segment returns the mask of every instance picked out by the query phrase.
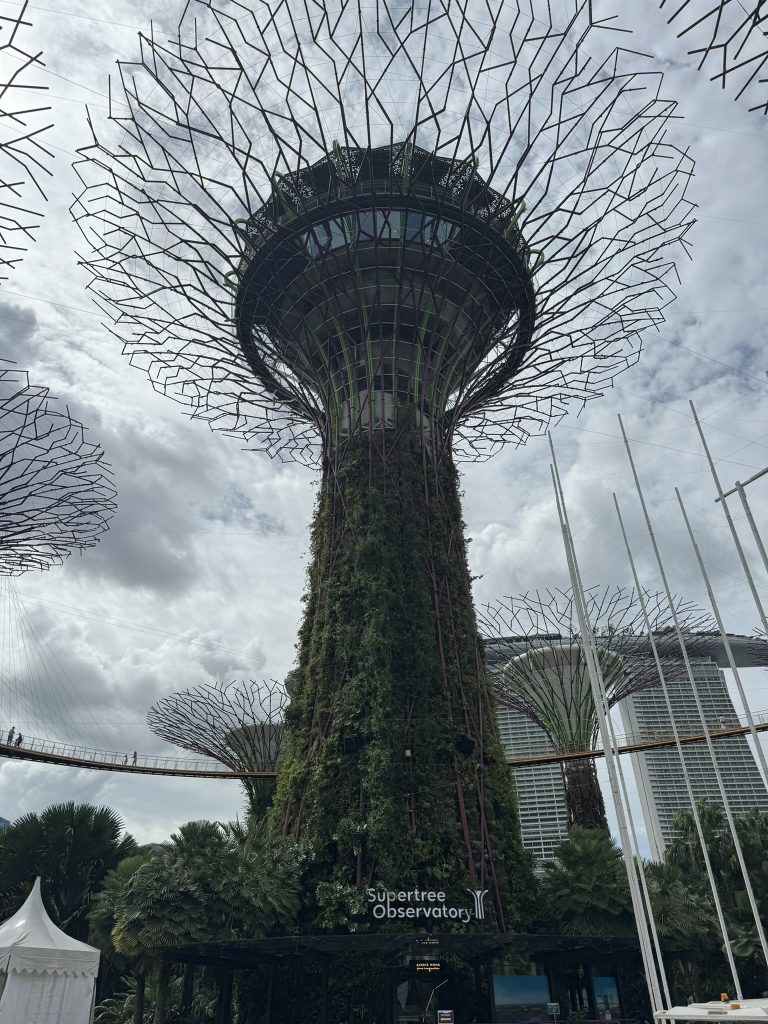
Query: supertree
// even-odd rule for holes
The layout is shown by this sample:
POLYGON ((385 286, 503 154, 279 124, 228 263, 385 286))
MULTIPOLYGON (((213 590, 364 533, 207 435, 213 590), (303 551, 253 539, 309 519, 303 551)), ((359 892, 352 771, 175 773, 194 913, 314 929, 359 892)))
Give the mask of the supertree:
MULTIPOLYGON (((554 752, 565 753, 592 749, 597 741, 598 719, 591 689, 572 590, 545 590, 508 597, 486 607, 478 618, 498 704, 518 710, 544 729, 554 752)), ((585 592, 586 611, 598 642, 598 655, 609 707, 645 688, 661 684, 647 635, 642 607, 635 590, 618 587, 592 588, 585 592)), ((593 758, 561 762, 570 825, 607 828, 604 805, 593 758)), ((685 669, 672 611, 663 593, 642 592, 664 678, 677 679, 685 669)), ((721 639, 710 616, 692 603, 675 597, 674 608, 690 657, 707 655, 721 639)))
POLYGON ((689 54, 698 60, 699 70, 706 67, 713 81, 719 81, 723 89, 730 83, 736 91, 736 99, 747 101, 750 110, 768 114, 768 0, 660 0, 660 6, 669 16, 669 23, 678 30, 678 37, 686 41, 689 47, 689 54))
POLYGON ((0 368, 0 577, 16 576, 32 569, 45 570, 60 563, 73 551, 82 551, 95 545, 115 512, 115 490, 102 448, 86 440, 83 426, 68 414, 51 408, 47 389, 29 384, 27 374, 17 370, 0 368))
POLYGON ((19 12, 0 15, 0 107, 2 114, 0 124, 0 282, 7 279, 7 272, 20 261, 42 214, 29 208, 29 202, 35 203, 30 194, 37 196, 37 201, 46 198, 42 183, 49 174, 53 155, 45 140, 45 132, 51 127, 47 114, 51 107, 39 105, 38 94, 48 88, 35 82, 35 72, 44 67, 40 52, 35 54, 22 48, 23 29, 31 24, 25 20, 28 4, 25 0, 19 12))
MULTIPOLYGON (((147 723, 155 735, 182 748, 213 758, 236 772, 275 770, 280 757, 283 738, 283 719, 287 696, 284 687, 275 681, 235 680, 228 683, 219 682, 201 685, 169 695, 156 702, 147 713, 147 723)), ((270 806, 275 788, 274 779, 247 776, 242 781, 252 812, 262 813, 270 806)))
POLYGON ((446 0, 427 5, 261 2, 189 2, 174 41, 141 37, 141 60, 121 67, 121 106, 112 108, 121 135, 112 142, 97 131, 78 168, 85 187, 72 209, 90 247, 91 287, 131 357, 147 370, 154 386, 258 449, 322 466, 304 615, 273 818, 275 827, 302 840, 314 864, 308 882, 320 926, 359 925, 362 886, 489 889, 494 907, 487 921, 500 928, 521 923, 530 881, 477 636, 454 457, 483 458, 508 441, 520 443, 574 402, 596 396, 638 353, 642 330, 661 321, 677 248, 692 221, 685 193, 692 165, 664 135, 675 105, 659 97, 660 78, 623 49, 594 62, 583 51, 592 30, 588 6, 489 2, 471 14, 446 0))

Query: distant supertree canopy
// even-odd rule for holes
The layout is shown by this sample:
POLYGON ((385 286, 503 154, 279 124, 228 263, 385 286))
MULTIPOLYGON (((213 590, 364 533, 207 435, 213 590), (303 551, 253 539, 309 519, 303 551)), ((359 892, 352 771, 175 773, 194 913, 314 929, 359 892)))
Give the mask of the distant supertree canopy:
POLYGON ((390 422, 403 405, 415 406, 433 434, 437 426, 462 457, 481 458, 506 441, 520 442, 566 408, 602 393, 617 372, 637 358, 642 331, 661 322, 692 213, 685 196, 692 162, 665 137, 676 104, 660 96, 661 78, 638 56, 621 49, 594 61, 585 52, 591 31, 588 3, 562 4, 559 19, 545 2, 490 2, 463 18, 447 0, 426 6, 352 3, 309 4, 190 0, 175 40, 141 37, 141 60, 120 66, 122 87, 111 111, 120 133, 93 124, 94 140, 77 166, 85 187, 72 210, 90 246, 91 287, 132 361, 146 368, 154 385, 218 427, 282 457, 314 462, 319 442, 390 422))
MULTIPOLYGON (((520 711, 545 730, 554 751, 564 753, 589 749, 596 744, 598 725, 573 592, 545 590, 506 598, 485 608, 479 619, 498 704, 520 711)), ((648 638, 641 604, 636 591, 620 587, 594 588, 585 591, 588 618, 594 630, 609 708, 642 689, 661 683, 648 638)), ((604 805, 593 760, 562 762, 570 824, 606 827, 604 805)), ((685 669, 672 611, 663 593, 642 592, 664 676, 668 679, 680 678, 685 669)), ((715 624, 707 613, 688 601, 675 599, 674 608, 689 656, 706 655, 717 633, 715 624)))
POLYGON ((29 48, 28 35, 27 4, 26 0, 18 11, 0 13, 0 168, 0 283, 7 278, 7 272, 20 262, 42 215, 35 209, 46 197, 43 186, 49 174, 53 155, 45 140, 45 133, 51 127, 49 115, 50 107, 42 103, 47 86, 40 83, 42 64, 41 53, 29 48))
MULTIPOLYGON (((147 714, 148 725, 155 735, 184 749, 213 758, 236 772, 261 771, 275 771, 282 747, 284 710, 288 699, 284 687, 275 681, 234 681, 203 684, 170 695, 156 702, 147 714)), ((262 813, 270 803, 275 784, 273 779, 253 777, 242 779, 252 810, 262 813)))
POLYGON ((750 110, 768 114, 768 0, 666 0, 660 0, 660 6, 666 13, 671 24, 688 47, 690 55, 696 58, 699 68, 705 70, 712 80, 720 83, 723 89, 730 87, 736 98, 747 103, 750 110))
POLYGON ((33 569, 47 569, 62 562, 72 551, 82 551, 95 545, 115 512, 115 490, 102 448, 85 440, 84 427, 67 413, 51 408, 47 389, 30 385, 26 373, 0 368, 0 576, 14 576, 33 569))

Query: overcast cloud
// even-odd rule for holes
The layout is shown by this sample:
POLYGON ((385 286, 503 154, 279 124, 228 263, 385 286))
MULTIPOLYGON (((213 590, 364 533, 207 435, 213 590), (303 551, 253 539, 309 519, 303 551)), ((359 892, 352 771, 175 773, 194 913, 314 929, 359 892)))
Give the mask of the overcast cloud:
MULTIPOLYGON (((176 689, 220 678, 285 676, 293 661, 316 480, 306 468, 276 463, 189 419, 171 402, 153 393, 142 374, 129 366, 90 302, 75 252, 81 244, 67 212, 77 182, 70 166, 75 149, 89 142, 84 103, 104 113, 107 77, 115 61, 135 56, 137 28, 171 31, 180 3, 58 0, 53 11, 30 5, 37 43, 45 52, 54 118, 55 178, 38 242, 0 292, 1 355, 14 359, 89 426, 89 439, 101 442, 114 469, 120 511, 99 547, 46 574, 28 574, 16 584, 27 611, 5 627, 3 669, 18 681, 0 697, 0 728, 11 724, 110 749, 150 752, 168 748, 149 734, 143 719, 151 702, 176 689), (34 628, 41 638, 26 667, 10 664, 21 634, 34 628)), ((650 0, 620 6, 639 13, 634 36, 615 39, 655 55, 666 76, 663 94, 679 99, 681 117, 673 136, 697 161, 691 196, 699 205, 692 260, 682 263, 678 296, 661 331, 646 335, 644 355, 603 398, 556 426, 554 436, 585 583, 631 583, 610 496, 619 494, 645 586, 659 586, 618 435, 617 413, 625 419, 674 590, 703 603, 704 592, 674 497, 675 484, 682 489, 730 629, 751 633, 758 625, 719 511, 687 404, 692 397, 705 426, 724 484, 746 478, 768 464, 768 385, 764 352, 767 307, 768 219, 765 209, 768 121, 743 109, 695 70, 650 0)), ((553 503, 545 438, 481 464, 464 467, 465 510, 478 603, 537 587, 568 585, 553 503)), ((10 818, 66 798, 114 805, 140 840, 161 840, 186 819, 235 816, 243 803, 237 784, 128 777, 0 761, 0 815, 10 818)), ((748 678, 754 710, 768 709, 765 674, 755 671, 748 678)), ((759 522, 764 521, 768 498, 768 476, 748 491, 759 522)), ((19 7, 10 0, 0 0, 0 12, 19 7)))

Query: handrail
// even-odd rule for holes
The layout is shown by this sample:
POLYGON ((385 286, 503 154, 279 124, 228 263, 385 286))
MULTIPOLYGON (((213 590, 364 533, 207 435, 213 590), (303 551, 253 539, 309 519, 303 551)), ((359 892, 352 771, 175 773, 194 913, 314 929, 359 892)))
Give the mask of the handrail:
MULTIPOLYGON (((97 749, 34 737, 25 737, 21 746, 0 741, 0 756, 65 766, 139 774, 220 779, 273 778, 277 775, 274 769, 230 770, 211 758, 179 758, 136 754, 135 763, 133 754, 97 749)), ((514 768, 561 763, 604 756, 604 749, 598 748, 507 756, 506 763, 514 768)), ((675 745, 675 739, 667 733, 651 737, 624 735, 617 737, 617 752, 621 754, 639 752, 675 745)), ((726 725, 722 718, 706 723, 713 740, 747 734, 751 727, 735 717, 726 725)), ((756 732, 768 731, 768 712, 753 714, 756 732)), ((704 740, 704 732, 695 732, 679 736, 681 744, 686 745, 704 740)))
MULTIPOLYGON (((601 748, 551 751, 547 753, 513 756, 506 757, 507 763, 513 767, 522 767, 596 758, 605 756, 605 751, 601 748)), ((677 741, 668 733, 659 733, 651 736, 634 734, 617 735, 616 752, 620 754, 641 752, 675 745, 677 741)), ((750 725, 735 716, 731 716, 732 722, 725 724, 723 717, 706 722, 706 728, 713 740, 743 735, 751 731, 750 725)), ((683 746, 704 741, 706 734, 702 731, 679 734, 679 741, 683 746)), ((762 712, 751 715, 757 732, 768 731, 768 712, 762 712)))

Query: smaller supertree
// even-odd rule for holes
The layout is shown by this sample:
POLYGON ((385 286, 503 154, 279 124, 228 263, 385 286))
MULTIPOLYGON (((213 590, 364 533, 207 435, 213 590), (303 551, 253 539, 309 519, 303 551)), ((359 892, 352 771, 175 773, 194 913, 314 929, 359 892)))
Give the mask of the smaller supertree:
MULTIPOLYGON (((283 713, 288 699, 284 686, 274 680, 234 680, 228 683, 207 683, 163 697, 151 707, 147 715, 148 728, 157 736, 184 749, 215 759, 235 772, 274 771, 280 756, 283 739, 283 713)), ((271 803, 275 785, 274 778, 246 777, 242 781, 252 812, 263 813, 271 803)))
POLYGON ((7 279, 6 272, 20 261, 42 214, 29 208, 30 192, 42 200, 46 198, 41 182, 50 172, 49 165, 54 155, 45 144, 44 133, 51 127, 46 113, 51 107, 40 105, 37 96, 48 88, 31 80, 35 72, 44 66, 39 52, 34 55, 21 47, 21 29, 31 24, 25 20, 27 0, 19 11, 9 14, 0 14, 0 125, 0 281, 7 279))
MULTIPOLYGON (((598 724, 572 590, 529 592, 516 598, 509 597, 486 607, 479 620, 498 704, 521 711, 545 731, 555 752, 564 753, 593 749, 597 738, 598 724)), ((620 588, 591 588, 585 592, 586 610, 598 643, 598 654, 609 708, 635 692, 661 683, 648 641, 637 591, 620 588)), ((604 804, 597 777, 594 759, 581 759, 562 762, 569 825, 607 827, 604 804)), ((674 678, 684 667, 671 611, 664 594, 642 592, 665 678, 674 678)), ((691 603, 675 598, 675 610, 690 656, 705 654, 713 638, 713 624, 707 614, 691 603)))
POLYGON ((32 569, 45 570, 60 563, 74 550, 81 551, 95 545, 115 512, 115 489, 101 447, 85 440, 84 426, 67 413, 50 408, 47 388, 30 386, 26 372, 0 368, 0 576, 15 576, 32 569))
POLYGON ((743 100, 749 104, 749 109, 768 115, 768 0, 660 0, 660 7, 669 14, 669 21, 689 46, 689 54, 697 59, 699 69, 708 68, 711 78, 726 88, 726 80, 735 86, 737 100, 743 100))

